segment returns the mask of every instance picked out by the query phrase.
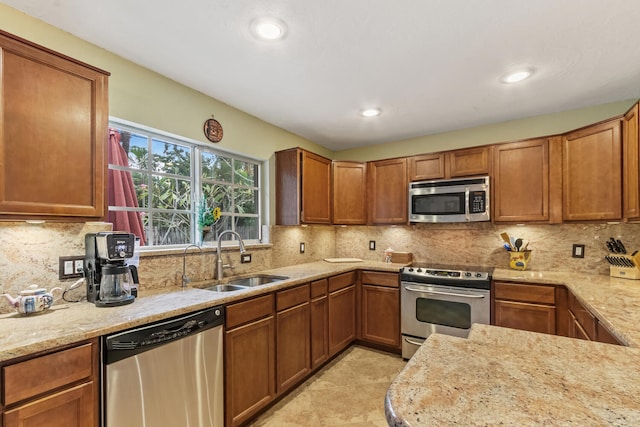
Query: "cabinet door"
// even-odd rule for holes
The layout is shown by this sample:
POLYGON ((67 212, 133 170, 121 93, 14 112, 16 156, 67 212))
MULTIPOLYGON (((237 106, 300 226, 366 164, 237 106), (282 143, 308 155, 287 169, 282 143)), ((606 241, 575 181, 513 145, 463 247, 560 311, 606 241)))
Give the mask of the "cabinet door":
POLYGON ((328 297, 324 296, 317 299, 312 300, 310 305, 311 311, 311 368, 314 369, 328 359, 329 355, 329 347, 328 328, 329 324, 328 317, 328 297))
POLYGON ((437 153, 433 154, 427 154, 410 157, 408 160, 409 164, 409 181, 414 181, 438 179, 445 178, 445 153, 437 153))
POLYGON ((276 313, 276 324, 277 384, 277 393, 281 394, 301 380, 311 371, 310 343, 310 306, 308 302, 276 313))
POLYGON ((640 182, 639 169, 640 165, 639 158, 639 107, 637 103, 632 109, 625 114, 623 122, 623 213, 625 218, 632 219, 640 218, 640 182))
POLYGON ((556 311, 554 306, 548 306, 529 303, 496 300, 494 305, 495 319, 495 325, 500 326, 529 331, 551 334, 556 334, 556 311))
POLYGON ((236 426, 243 423, 274 399, 275 395, 275 320, 272 316, 226 332, 225 351, 225 377, 226 413, 227 425, 236 426))
POLYGON ((493 219, 498 222, 503 221, 549 221, 549 143, 546 138, 513 143, 501 144, 494 147, 493 200, 493 219))
POLYGON ((597 322, 597 341, 599 342, 613 344, 618 345, 622 345, 622 343, 605 327, 599 322, 597 322))
POLYGON ((330 194, 331 160, 307 151, 298 148, 275 152, 276 162, 276 225, 299 225, 303 223, 315 223, 330 224, 330 194))
POLYGON ((371 342, 386 345, 396 348, 400 348, 400 310, 399 289, 380 286, 362 285, 362 339, 371 342))
POLYGON ((108 73, 89 66, 0 31, 0 216, 25 218, 98 219, 105 216, 106 152, 108 110, 108 73))
POLYGON ((329 294, 329 351, 330 357, 346 347, 355 339, 356 333, 355 301, 356 291, 356 286, 353 284, 329 294))
POLYGON ((3 415, 3 427, 39 426, 56 427, 96 427, 98 423, 96 406, 99 398, 94 392, 94 383, 90 382, 74 387, 7 411, 3 415))
POLYGON ((621 201, 622 189, 621 177, 622 173, 622 164, 620 120, 613 120, 566 134, 563 139, 563 217, 565 221, 596 220, 616 220, 622 218, 622 205, 621 201))
POLYGON ((408 198, 407 161, 405 158, 373 162, 368 163, 368 191, 370 207, 370 222, 374 224, 405 224, 408 220, 407 202, 408 198))
POLYGON ((366 224, 367 220, 366 201, 366 163, 334 161, 332 165, 332 189, 333 193, 332 202, 332 220, 333 224, 344 224, 348 225, 357 224, 366 224))
POLYGON ((491 147, 485 146, 452 151, 447 153, 449 170, 448 177, 458 177, 478 175, 486 175, 490 173, 491 167, 491 147))
POLYGON ((330 192, 331 170, 331 160, 306 151, 302 151, 302 203, 301 218, 303 223, 315 223, 330 224, 330 192))

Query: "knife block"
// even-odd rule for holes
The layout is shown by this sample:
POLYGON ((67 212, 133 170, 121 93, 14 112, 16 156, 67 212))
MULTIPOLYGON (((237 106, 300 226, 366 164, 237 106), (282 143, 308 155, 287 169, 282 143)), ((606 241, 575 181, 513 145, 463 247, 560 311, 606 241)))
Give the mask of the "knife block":
POLYGON ((622 254, 611 255, 611 257, 620 258, 624 258, 631 261, 634 266, 632 267, 625 267, 614 265, 610 265, 610 276, 613 277, 629 279, 636 280, 640 280, 640 252, 636 251, 634 255, 630 255, 622 254))

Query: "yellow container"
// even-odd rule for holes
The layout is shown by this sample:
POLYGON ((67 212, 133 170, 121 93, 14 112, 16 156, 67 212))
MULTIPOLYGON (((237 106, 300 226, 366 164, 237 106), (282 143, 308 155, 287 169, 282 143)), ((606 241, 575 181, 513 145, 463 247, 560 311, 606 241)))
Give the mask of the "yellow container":
POLYGON ((509 252, 510 258, 509 266, 511 269, 518 270, 522 271, 526 269, 529 262, 531 258, 531 250, 522 251, 518 252, 514 251, 509 252))

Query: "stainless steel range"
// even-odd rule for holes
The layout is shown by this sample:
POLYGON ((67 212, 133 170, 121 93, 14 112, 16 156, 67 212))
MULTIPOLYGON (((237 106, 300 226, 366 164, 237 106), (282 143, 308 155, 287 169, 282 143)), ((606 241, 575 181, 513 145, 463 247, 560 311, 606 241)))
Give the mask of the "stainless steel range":
POLYGON ((487 269, 467 267, 431 266, 419 265, 401 268, 401 313, 402 357, 408 360, 430 334, 437 333, 467 338, 472 323, 490 324, 490 303, 491 271, 487 269))

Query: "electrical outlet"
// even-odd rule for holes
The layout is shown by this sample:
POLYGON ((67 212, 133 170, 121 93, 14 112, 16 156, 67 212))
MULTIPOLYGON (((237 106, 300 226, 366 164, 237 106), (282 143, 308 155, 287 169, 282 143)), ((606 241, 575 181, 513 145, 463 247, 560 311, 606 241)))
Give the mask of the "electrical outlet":
POLYGON ((251 261, 251 254, 244 253, 246 254, 241 254, 241 263, 250 263, 251 261))
POLYGON ((572 253, 572 257, 575 258, 584 258, 585 246, 584 244, 573 244, 572 253))
POLYGON ((299 250, 301 254, 305 253, 305 243, 303 242, 300 243, 300 248, 299 250))
POLYGON ((369 243, 369 250, 375 251, 376 247, 376 241, 374 240, 370 240, 369 243))
POLYGON ((83 277, 84 256, 63 256, 59 258, 59 278, 60 280, 83 277))

